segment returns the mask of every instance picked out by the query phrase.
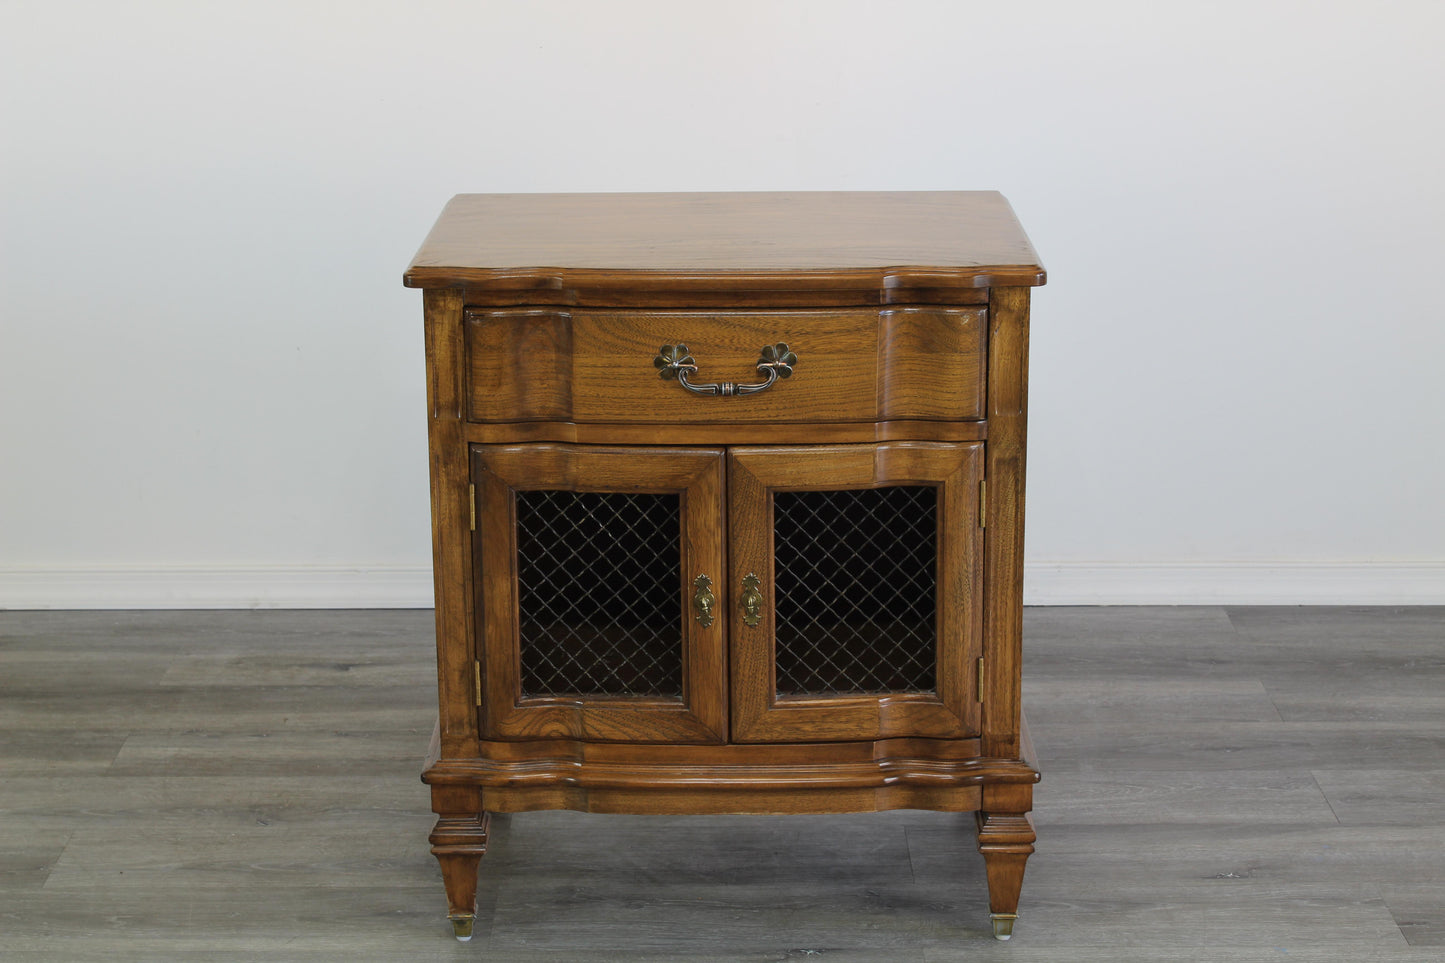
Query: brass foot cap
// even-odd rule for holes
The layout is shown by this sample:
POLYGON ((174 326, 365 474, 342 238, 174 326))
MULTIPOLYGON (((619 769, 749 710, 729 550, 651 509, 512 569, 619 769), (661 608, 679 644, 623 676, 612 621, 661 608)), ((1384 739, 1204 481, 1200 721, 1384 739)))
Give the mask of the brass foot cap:
POLYGON ((995 939, 1001 941, 1007 941, 1011 939, 1014 923, 1017 919, 1017 914, 990 914, 993 927, 993 934, 995 939))
POLYGON ((450 917, 455 937, 459 941, 466 942, 472 940, 473 932, 474 917, 468 916, 463 917, 450 917))

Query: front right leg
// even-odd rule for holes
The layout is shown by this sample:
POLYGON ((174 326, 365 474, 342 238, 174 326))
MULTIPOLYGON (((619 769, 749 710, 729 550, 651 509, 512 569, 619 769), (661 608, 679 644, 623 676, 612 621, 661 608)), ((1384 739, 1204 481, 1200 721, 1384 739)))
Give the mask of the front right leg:
POLYGON ((488 812, 474 813, 441 813, 429 838, 432 853, 438 860, 443 876, 448 902, 448 917, 451 921, 456 939, 467 942, 472 938, 476 909, 477 878, 480 860, 486 851, 490 818, 488 812))
POLYGON ((1010 940, 1016 919, 1025 865, 1036 838, 1032 824, 1027 814, 1004 814, 980 812, 976 815, 978 830, 978 847, 985 859, 991 918, 995 939, 1010 940))

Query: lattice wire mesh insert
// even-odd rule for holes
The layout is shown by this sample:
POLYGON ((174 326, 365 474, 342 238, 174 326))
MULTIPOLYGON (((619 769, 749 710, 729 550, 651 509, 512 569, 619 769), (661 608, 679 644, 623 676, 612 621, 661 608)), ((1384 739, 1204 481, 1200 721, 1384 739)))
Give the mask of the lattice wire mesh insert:
POLYGON ((677 494, 611 493, 558 491, 520 491, 516 493, 518 594, 522 694, 527 695, 594 695, 682 697, 681 500, 677 494))
POLYGON ((937 488, 926 486, 893 486, 866 490, 779 492, 774 494, 776 681, 778 694, 830 694, 934 691, 936 683, 936 642, 937 488))

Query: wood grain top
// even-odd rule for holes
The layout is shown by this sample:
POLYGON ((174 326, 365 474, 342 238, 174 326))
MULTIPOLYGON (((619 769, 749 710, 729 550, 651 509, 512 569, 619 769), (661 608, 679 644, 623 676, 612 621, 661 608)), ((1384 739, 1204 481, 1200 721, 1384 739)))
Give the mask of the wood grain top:
POLYGON ((602 194, 462 194, 449 202, 403 278, 409 287, 497 287, 604 292, 614 298, 622 288, 683 290, 713 288, 829 289, 962 288, 1044 284, 1044 269, 1006 200, 995 191, 946 192, 628 193, 602 194))

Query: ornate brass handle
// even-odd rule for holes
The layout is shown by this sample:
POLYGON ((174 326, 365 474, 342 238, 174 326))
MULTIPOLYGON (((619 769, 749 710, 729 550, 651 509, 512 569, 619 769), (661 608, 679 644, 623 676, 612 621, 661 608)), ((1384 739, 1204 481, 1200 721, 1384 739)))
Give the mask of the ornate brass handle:
POLYGON ((696 619, 701 626, 705 628, 712 625, 715 618, 713 611, 716 604, 716 597, 712 591, 711 579, 704 574, 699 574, 694 581, 695 591, 692 602, 696 619))
POLYGON ((697 373, 697 364, 684 343, 662 345, 653 363, 664 380, 677 380, 682 387, 696 394, 729 396, 755 393, 766 389, 778 380, 789 378, 798 359, 785 342, 778 343, 762 347, 756 369, 766 377, 765 382, 750 384, 722 383, 695 384, 687 380, 687 375, 697 373))
POLYGON ((745 624, 750 627, 755 627, 760 623, 762 616, 763 597, 760 588, 760 578, 751 572, 744 576, 742 583, 743 589, 740 599, 740 604, 745 624))

